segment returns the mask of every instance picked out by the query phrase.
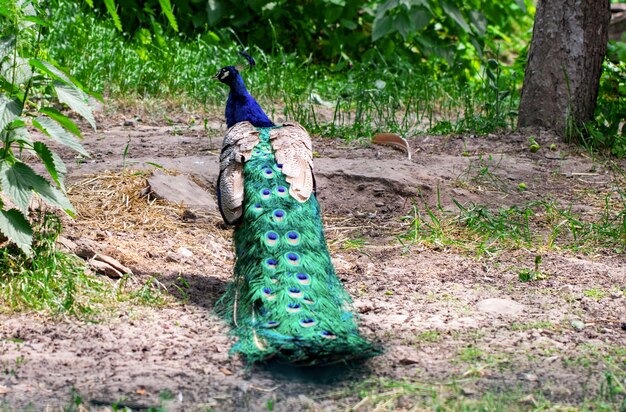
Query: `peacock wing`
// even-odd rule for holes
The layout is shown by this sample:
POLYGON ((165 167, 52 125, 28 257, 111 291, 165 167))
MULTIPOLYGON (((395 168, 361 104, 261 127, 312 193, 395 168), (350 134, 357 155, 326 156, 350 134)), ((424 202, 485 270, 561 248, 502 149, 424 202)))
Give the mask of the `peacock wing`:
POLYGON ((270 131, 270 138, 277 164, 282 164, 282 172, 286 177, 287 182, 290 184, 290 195, 301 203, 307 201, 314 190, 313 163, 313 158, 311 138, 306 130, 299 124, 294 122, 285 123, 279 128, 275 128, 270 131))
POLYGON ((224 138, 220 158, 220 173, 218 179, 218 201, 220 210, 226 223, 233 224, 239 220, 242 214, 242 208, 244 196, 243 163, 251 158, 253 148, 259 143, 259 131, 249 122, 240 122, 231 127, 227 132, 224 138))

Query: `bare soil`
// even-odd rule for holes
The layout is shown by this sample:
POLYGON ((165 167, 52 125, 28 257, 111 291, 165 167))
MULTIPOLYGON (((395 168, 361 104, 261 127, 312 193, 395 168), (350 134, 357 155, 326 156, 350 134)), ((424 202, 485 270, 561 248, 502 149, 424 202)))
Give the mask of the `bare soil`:
MULTIPOLYGON (((277 364, 249 367, 227 353, 233 342, 226 326, 211 310, 232 276, 233 260, 230 233, 214 210, 194 210, 172 215, 169 223, 132 221, 121 213, 114 224, 96 220, 85 209, 66 223, 65 237, 76 240, 91 239, 105 252, 133 270, 138 286, 153 276, 168 289, 164 306, 119 306, 112 316, 92 321, 56 318, 32 313, 0 315, 0 406, 8 410, 53 410, 68 407, 74 399, 95 410, 125 407, 137 410, 161 407, 166 410, 318 410, 373 409, 376 404, 366 383, 405 379, 462 398, 481 398, 484 394, 514 392, 528 395, 526 408, 532 408, 543 398, 554 404, 577 405, 597 395, 606 383, 606 375, 616 366, 625 370, 626 258, 614 253, 590 255, 555 250, 542 251, 541 269, 548 279, 526 283, 518 281, 519 268, 532 268, 537 251, 523 249, 480 258, 438 245, 403 247, 395 237, 410 229, 405 219, 414 203, 455 209, 453 198, 463 205, 472 202, 494 207, 514 205, 549 197, 583 215, 594 216, 603 205, 603 195, 615 189, 611 171, 578 150, 542 133, 537 139, 543 149, 533 154, 528 149, 527 133, 484 136, 421 136, 411 139, 412 160, 393 148, 314 137, 316 175, 320 202, 324 210, 327 236, 338 274, 352 296, 363 334, 383 345, 385 353, 364 363, 324 368, 296 368, 277 364), (485 310, 479 303, 492 298, 509 299, 521 305, 509 313, 485 310), (181 246, 193 254, 180 255, 181 246), (525 183, 527 190, 519 191, 518 184, 525 183)), ((92 159, 76 159, 72 153, 59 148, 70 169, 71 198, 80 204, 86 180, 120 174, 123 168, 151 170, 155 162, 172 173, 185 174, 212 193, 217 173, 219 148, 225 124, 209 120, 206 128, 181 122, 168 125, 102 118, 99 131, 86 133, 85 145, 92 159)), ((428 390, 394 398, 382 409, 407 410, 433 397, 428 390)))

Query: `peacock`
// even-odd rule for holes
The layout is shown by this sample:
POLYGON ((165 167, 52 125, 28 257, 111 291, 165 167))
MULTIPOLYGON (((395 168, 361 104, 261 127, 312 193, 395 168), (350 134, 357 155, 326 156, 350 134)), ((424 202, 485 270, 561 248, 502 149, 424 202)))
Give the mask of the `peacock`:
MULTIPOLYGON (((228 320, 237 341, 230 352, 241 353, 250 364, 275 359, 298 365, 321 365, 368 357, 378 353, 379 349, 360 335, 355 319, 348 306, 350 298, 335 274, 324 236, 319 203, 316 198, 311 137, 300 124, 293 122, 275 125, 248 91, 240 74, 241 67, 225 66, 213 77, 231 88, 224 112, 228 129, 223 140, 217 189, 219 208, 225 223, 234 226, 234 241, 236 258, 234 280, 216 306, 218 313, 228 320)), ((252 67, 255 61, 248 55, 244 54, 252 67)))

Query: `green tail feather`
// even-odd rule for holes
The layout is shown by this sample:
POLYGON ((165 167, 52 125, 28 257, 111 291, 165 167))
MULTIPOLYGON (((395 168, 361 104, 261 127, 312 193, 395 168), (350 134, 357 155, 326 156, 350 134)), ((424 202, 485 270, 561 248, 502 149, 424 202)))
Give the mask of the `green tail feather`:
POLYGON ((232 351, 242 353, 249 362, 263 361, 272 357, 298 364, 324 364, 371 356, 379 352, 370 343, 359 335, 354 317, 347 307, 350 299, 337 278, 333 268, 324 237, 319 206, 314 195, 304 203, 300 203, 289 195, 289 186, 275 161, 269 141, 269 128, 260 128, 261 140, 244 166, 245 200, 242 223, 235 229, 234 238, 237 260, 235 267, 235 279, 217 305, 218 312, 232 323, 234 334, 239 338, 232 351))

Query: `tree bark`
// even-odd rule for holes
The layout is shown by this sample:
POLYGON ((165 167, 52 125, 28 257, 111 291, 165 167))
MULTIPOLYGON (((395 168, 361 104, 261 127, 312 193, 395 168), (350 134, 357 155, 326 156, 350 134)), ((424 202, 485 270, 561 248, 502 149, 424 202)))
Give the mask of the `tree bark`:
POLYGON ((518 127, 539 127, 553 130, 562 136, 569 137, 588 120, 592 119, 595 107, 600 77, 608 39, 608 28, 610 20, 610 0, 539 0, 537 5, 532 40, 529 48, 528 59, 520 101, 518 127))

